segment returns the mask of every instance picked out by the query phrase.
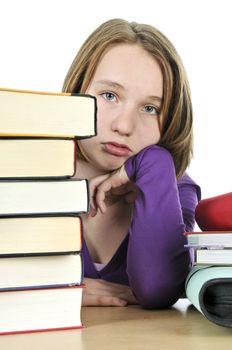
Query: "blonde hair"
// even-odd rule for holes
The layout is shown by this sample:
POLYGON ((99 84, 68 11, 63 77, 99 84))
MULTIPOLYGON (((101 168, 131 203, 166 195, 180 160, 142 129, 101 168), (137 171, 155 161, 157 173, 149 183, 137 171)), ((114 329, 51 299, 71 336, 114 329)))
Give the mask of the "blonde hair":
POLYGON ((111 47, 122 43, 139 44, 156 59, 160 66, 163 76, 163 102, 161 112, 160 128, 161 136, 159 145, 169 150, 172 155, 175 166, 177 178, 181 177, 189 164, 192 157, 193 151, 192 143, 193 139, 192 116, 192 106, 188 81, 184 67, 180 58, 176 50, 169 40, 158 30, 152 26, 146 24, 130 23, 122 19, 112 19, 99 26, 86 40, 77 54, 66 76, 63 87, 63 92, 77 92, 84 93, 89 85, 95 72, 97 66, 102 57, 111 47))

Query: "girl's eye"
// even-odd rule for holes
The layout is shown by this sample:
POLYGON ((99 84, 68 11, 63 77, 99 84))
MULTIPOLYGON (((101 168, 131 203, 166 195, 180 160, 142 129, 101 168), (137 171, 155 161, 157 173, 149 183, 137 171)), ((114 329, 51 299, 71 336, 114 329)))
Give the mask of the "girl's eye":
POLYGON ((110 101, 115 101, 116 100, 116 96, 112 93, 110 92, 106 92, 101 95, 107 100, 110 101))
POLYGON ((159 114, 158 108, 155 107, 150 105, 148 105, 144 107, 144 111, 147 113, 157 115, 159 114))

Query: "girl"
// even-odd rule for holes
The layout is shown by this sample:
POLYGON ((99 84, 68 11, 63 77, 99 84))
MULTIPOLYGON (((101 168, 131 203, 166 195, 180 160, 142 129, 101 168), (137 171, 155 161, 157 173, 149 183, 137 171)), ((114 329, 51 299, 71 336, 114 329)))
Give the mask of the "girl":
POLYGON ((139 304, 147 308, 164 308, 174 304, 184 291, 184 282, 188 272, 190 263, 188 251, 183 247, 186 242, 183 232, 193 230, 195 208, 200 195, 200 189, 185 172, 192 155, 192 109, 187 78, 180 59, 175 49, 166 37, 154 28, 148 25, 132 23, 119 19, 114 19, 104 23, 92 33, 83 45, 73 62, 64 82, 63 92, 88 93, 97 97, 98 108, 97 137, 78 141, 77 177, 89 179, 91 198, 91 214, 82 216, 84 236, 83 250, 85 283, 86 287, 83 294, 83 305, 110 305, 121 306, 131 304, 139 304))

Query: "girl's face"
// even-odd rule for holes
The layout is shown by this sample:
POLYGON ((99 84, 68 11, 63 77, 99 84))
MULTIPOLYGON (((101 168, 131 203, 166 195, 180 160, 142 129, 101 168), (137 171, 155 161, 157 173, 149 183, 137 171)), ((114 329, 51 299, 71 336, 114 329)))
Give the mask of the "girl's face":
POLYGON ((82 152, 85 157, 94 169, 99 173, 111 171, 118 168, 130 157, 134 155, 147 146, 158 143, 160 137, 159 122, 163 91, 163 78, 161 70, 156 60, 138 44, 120 44, 110 49, 103 57, 99 63, 93 78, 88 87, 86 93, 96 96, 98 109, 97 116, 97 136, 89 139, 79 141, 79 145, 82 152))

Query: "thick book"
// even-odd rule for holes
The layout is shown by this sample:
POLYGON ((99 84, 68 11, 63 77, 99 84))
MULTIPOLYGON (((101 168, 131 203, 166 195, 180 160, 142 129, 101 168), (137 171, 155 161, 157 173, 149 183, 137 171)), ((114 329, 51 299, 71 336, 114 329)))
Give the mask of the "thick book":
POLYGON ((232 266, 202 266, 196 265, 190 272, 186 280, 185 288, 187 297, 192 303, 208 320, 221 326, 232 327, 232 266))
POLYGON ((83 268, 82 257, 80 253, 75 254, 59 255, 30 256, 6 257, 0 257, 0 290, 23 289, 29 289, 49 287, 57 287, 75 285, 80 285, 83 280, 83 268))
POLYGON ((31 217, 27 216, 25 217, 12 217, 0 218, 0 256, 27 254, 50 254, 59 253, 61 254, 81 251, 82 247, 82 225, 81 218, 77 216, 39 216, 31 217))
POLYGON ((34 138, 0 138, 0 178, 23 178, 46 177, 69 177, 74 176, 76 167, 76 140, 70 139, 57 139, 53 138, 49 139, 41 138, 40 139, 34 138))
POLYGON ((70 180, 45 180, 41 181, 37 180, 6 181, 0 181, 0 216, 30 215, 31 214, 39 215, 44 214, 64 214, 66 213, 75 214, 87 212, 89 207, 89 197, 88 184, 87 180, 68 179, 70 180))
POLYGON ((199 264, 219 265, 232 265, 232 249, 226 248, 228 249, 223 249, 208 248, 210 249, 204 248, 206 249, 196 249, 195 252, 195 256, 194 263, 199 264))
POLYGON ((232 231, 203 231, 205 232, 200 231, 198 232, 185 232, 185 234, 187 238, 188 245, 192 245, 197 246, 197 245, 202 246, 210 245, 214 246, 218 245, 226 247, 232 247, 232 231))
POLYGON ((73 287, 44 289, 38 289, 14 291, 0 291, 0 308, 1 312, 0 327, 0 335, 45 331, 75 329, 82 328, 81 315, 82 286, 77 286, 73 287))
POLYGON ((0 136, 30 136, 53 137, 88 137, 96 135, 96 99, 94 96, 74 93, 54 93, 20 90, 0 89, 0 136))
POLYGON ((196 208, 195 214, 196 220, 198 225, 202 231, 209 231, 213 230, 224 231, 232 231, 232 191, 221 195, 209 198, 202 199, 198 204, 196 208))

